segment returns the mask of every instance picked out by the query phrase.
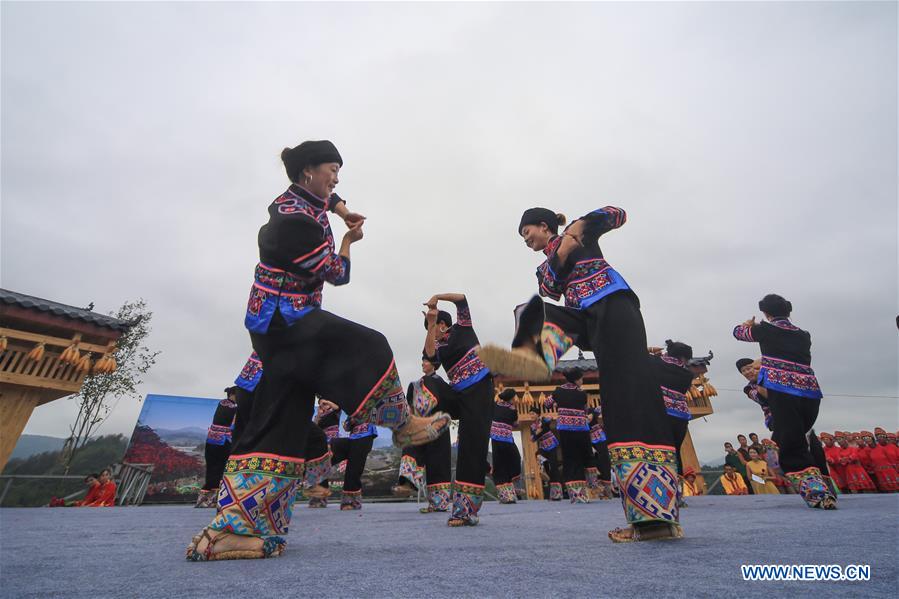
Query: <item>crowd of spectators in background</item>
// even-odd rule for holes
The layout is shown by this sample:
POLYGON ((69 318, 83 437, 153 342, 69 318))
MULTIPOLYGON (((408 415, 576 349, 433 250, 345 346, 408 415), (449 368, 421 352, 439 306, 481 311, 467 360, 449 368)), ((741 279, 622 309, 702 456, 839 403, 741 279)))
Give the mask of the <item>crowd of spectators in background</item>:
MULTIPOLYGON (((810 447, 815 446, 823 450, 822 460, 826 461, 827 469, 834 486, 844 493, 887 493, 899 491, 899 448, 896 435, 877 427, 874 433, 864 431, 853 433, 837 431, 833 434, 824 432, 819 435, 820 445, 810 437, 810 447)), ((757 433, 750 433, 748 437, 741 434, 737 436, 738 447, 726 441, 724 472, 719 481, 727 495, 795 493, 795 491, 785 477, 778 460, 778 445, 772 440, 767 438, 760 441, 757 433)))

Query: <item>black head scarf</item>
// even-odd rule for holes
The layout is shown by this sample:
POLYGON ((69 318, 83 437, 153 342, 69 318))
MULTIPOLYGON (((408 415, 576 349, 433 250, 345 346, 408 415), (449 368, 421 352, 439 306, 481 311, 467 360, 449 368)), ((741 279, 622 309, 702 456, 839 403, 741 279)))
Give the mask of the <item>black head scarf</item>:
POLYGON ((564 376, 569 383, 574 383, 580 379, 584 376, 583 370, 578 367, 574 367, 564 372, 564 376))
POLYGON ((527 225, 538 225, 542 222, 546 223, 553 234, 557 234, 559 225, 558 219, 555 213, 545 208, 530 208, 523 213, 518 229, 520 235, 523 227, 527 225))
POLYGON ((666 340, 666 353, 673 358, 685 360, 691 360, 693 357, 692 347, 684 343, 670 340, 666 340))
POLYGON ((792 311, 792 303, 781 296, 776 294, 768 294, 758 302, 758 306, 761 311, 773 317, 789 317, 792 311))
POLYGON ((305 167, 334 162, 343 167, 343 160, 334 144, 326 139, 318 141, 306 141, 293 148, 285 148, 281 155, 289 179, 293 182, 299 182, 302 171, 305 167))
POLYGON ((509 401, 516 397, 516 392, 514 388, 505 388, 499 395, 499 399, 503 401, 509 401))

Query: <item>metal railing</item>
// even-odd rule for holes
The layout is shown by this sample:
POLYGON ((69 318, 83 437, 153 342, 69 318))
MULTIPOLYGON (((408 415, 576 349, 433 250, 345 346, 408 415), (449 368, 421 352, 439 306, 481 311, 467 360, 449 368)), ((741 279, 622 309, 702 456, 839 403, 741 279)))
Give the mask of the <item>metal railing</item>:
MULTIPOLYGON (((137 464, 122 463, 114 464, 111 468, 113 479, 116 483, 116 505, 139 505, 143 502, 153 470, 154 464, 137 464)), ((0 485, 4 479, 6 481, 0 492, 0 506, 1 508, 14 481, 35 480, 44 481, 55 480, 61 483, 68 481, 83 481, 87 475, 39 475, 17 474, 15 475, 0 475, 0 485)), ((65 501, 69 501, 84 495, 88 489, 83 488, 61 498, 65 501)))

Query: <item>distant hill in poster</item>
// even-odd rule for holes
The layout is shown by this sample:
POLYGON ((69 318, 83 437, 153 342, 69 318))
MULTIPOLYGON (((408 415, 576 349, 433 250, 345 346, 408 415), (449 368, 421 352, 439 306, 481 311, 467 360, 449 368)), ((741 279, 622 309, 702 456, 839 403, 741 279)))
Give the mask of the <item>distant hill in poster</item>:
POLYGON ((50 436, 23 434, 19 439, 9 459, 23 459, 40 453, 61 450, 65 442, 65 439, 50 436))

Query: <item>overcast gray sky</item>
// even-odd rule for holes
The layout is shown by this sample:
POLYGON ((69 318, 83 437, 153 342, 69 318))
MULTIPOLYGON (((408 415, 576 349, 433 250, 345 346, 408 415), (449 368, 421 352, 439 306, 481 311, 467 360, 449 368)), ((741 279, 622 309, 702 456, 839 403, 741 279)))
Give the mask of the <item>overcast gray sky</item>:
MULTIPOLYGON (((628 224, 603 238, 603 251, 641 297, 650 344, 673 338, 716 353, 710 376, 720 392, 710 418, 690 424, 701 461, 715 460, 736 432, 764 432, 759 409, 744 398, 733 361, 758 349, 731 338, 731 327, 756 313, 760 296, 776 291, 794 302, 794 322, 813 333, 813 363, 825 392, 818 429, 897 427, 897 3, 310 4, 2 3, 2 284, 5 288, 106 312, 142 296, 155 312, 150 346, 163 351, 142 392, 216 397, 234 378, 250 349, 242 318, 256 256, 256 231, 267 218, 266 207, 288 184, 278 158, 281 148, 308 139, 333 139, 346 161, 338 190, 352 208, 368 216, 365 239, 354 247, 351 285, 325 289, 325 308, 385 332, 394 349, 404 382, 417 377, 422 339, 420 304, 436 291, 466 292, 481 341, 510 342, 513 306, 534 294, 538 256, 526 248, 515 231, 521 210, 540 204, 574 217, 607 203, 627 209, 628 224)), ((74 413, 73 401, 62 400, 37 408, 25 432, 63 436, 74 413)), ((141 404, 123 400, 100 432, 130 434, 141 404)))

